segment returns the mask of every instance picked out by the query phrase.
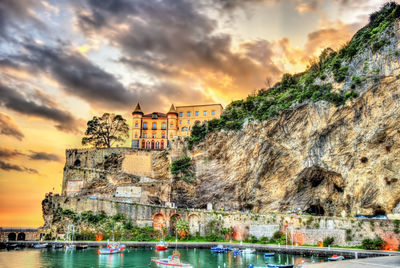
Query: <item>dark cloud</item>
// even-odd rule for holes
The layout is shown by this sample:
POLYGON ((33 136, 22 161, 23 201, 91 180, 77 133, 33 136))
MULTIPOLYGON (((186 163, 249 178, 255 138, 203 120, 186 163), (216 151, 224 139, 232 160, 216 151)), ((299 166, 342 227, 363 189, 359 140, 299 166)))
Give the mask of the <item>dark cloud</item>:
POLYGON ((6 114, 0 112, 0 134, 5 135, 11 136, 21 141, 24 137, 24 135, 22 132, 15 123, 12 117, 11 117, 6 114))
POLYGON ((58 47, 45 46, 29 43, 22 44, 28 53, 27 55, 11 56, 13 60, 27 64, 32 68, 38 71, 50 73, 62 86, 64 91, 72 95, 78 96, 85 100, 91 104, 115 108, 124 105, 132 104, 134 97, 114 76, 95 65, 83 55, 73 50, 68 46, 62 44, 58 47))
POLYGON ((60 130, 66 132, 77 132, 80 125, 80 122, 70 113, 68 111, 62 110, 52 105, 47 105, 50 103, 40 103, 40 99, 44 96, 38 96, 38 98, 34 99, 35 95, 29 96, 23 94, 19 91, 13 88, 7 86, 0 83, 0 105, 9 109, 25 115, 38 117, 56 122, 55 127, 60 130))
POLYGON ((24 154, 14 149, 5 148, 1 148, 0 146, 0 159, 8 159, 13 158, 17 156, 23 156, 24 154))
MULTIPOLYGON (((233 52, 231 38, 228 34, 216 33, 217 22, 204 14, 199 8, 200 4, 188 1, 178 0, 121 1, 115 0, 99 3, 99 1, 88 1, 87 4, 76 9, 80 28, 85 34, 100 35, 109 40, 113 45, 122 49, 124 56, 120 61, 129 65, 132 69, 144 71, 155 79, 167 81, 178 77, 182 79, 182 75, 191 76, 199 79, 204 88, 213 86, 213 91, 223 91, 230 90, 242 96, 254 88, 262 86, 264 80, 267 74, 279 75, 280 71, 269 59, 267 64, 240 52, 233 52), (211 73, 231 81, 235 88, 230 85, 223 89, 215 87, 217 82, 201 78, 211 73)), ((230 3, 223 1, 219 4, 226 7, 237 5, 237 1, 230 3)), ((220 77, 214 79, 221 81, 220 77)))
POLYGON ((20 29, 22 23, 24 22, 29 23, 33 25, 38 28, 45 28, 45 27, 41 20, 34 15, 31 9, 38 5, 39 1, 33 0, 0 0, 0 38, 4 38, 9 40, 13 38, 11 33, 10 35, 10 30, 16 29, 20 29))
POLYGON ((31 151, 31 152, 28 157, 32 160, 38 160, 55 161, 61 161, 61 159, 58 155, 46 153, 44 152, 39 152, 31 151))
POLYGON ((0 169, 6 171, 13 171, 24 172, 34 174, 38 174, 38 171, 34 169, 21 166, 5 162, 0 160, 0 169))

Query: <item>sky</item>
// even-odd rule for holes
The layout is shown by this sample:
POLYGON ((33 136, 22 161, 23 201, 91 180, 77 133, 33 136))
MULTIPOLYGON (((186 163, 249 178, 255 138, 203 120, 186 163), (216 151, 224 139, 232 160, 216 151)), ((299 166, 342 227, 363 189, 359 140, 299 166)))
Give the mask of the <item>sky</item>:
POLYGON ((81 140, 88 120, 105 112, 120 114, 131 124, 131 113, 138 101, 146 114, 154 111, 166 112, 171 104, 180 105, 219 103, 225 106, 233 100, 244 98, 259 89, 271 86, 285 73, 302 72, 311 60, 317 57, 324 47, 338 49, 349 41, 353 34, 368 22, 368 15, 377 10, 387 1, 381 0, 133 0, 56 0, 0 0, 0 227, 38 227, 43 224, 41 202, 47 192, 60 192, 65 158, 65 149, 82 147, 81 140))

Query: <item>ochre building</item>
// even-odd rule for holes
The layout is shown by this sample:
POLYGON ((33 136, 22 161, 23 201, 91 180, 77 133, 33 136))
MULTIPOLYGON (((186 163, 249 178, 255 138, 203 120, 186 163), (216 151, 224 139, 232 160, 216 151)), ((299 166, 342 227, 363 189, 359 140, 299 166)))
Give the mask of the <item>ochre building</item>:
POLYGON ((132 113, 133 118, 132 133, 132 148, 155 149, 163 149, 169 146, 171 140, 178 136, 190 136, 191 130, 193 125, 220 117, 223 110, 222 104, 192 105, 194 106, 178 106, 176 107, 172 104, 169 110, 166 114, 164 113, 155 112, 148 114, 144 114, 141 109, 139 102, 132 113))

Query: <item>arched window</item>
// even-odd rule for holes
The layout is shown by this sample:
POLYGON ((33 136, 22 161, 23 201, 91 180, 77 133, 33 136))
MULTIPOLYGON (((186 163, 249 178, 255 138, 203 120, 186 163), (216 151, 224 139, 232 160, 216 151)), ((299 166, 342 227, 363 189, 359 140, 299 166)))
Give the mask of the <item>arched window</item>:
POLYGON ((156 143, 156 147, 154 148, 159 149, 160 147, 160 145, 158 141, 156 143))
POLYGON ((155 130, 157 129, 157 125, 154 121, 152 124, 152 129, 155 130))
POLYGON ((151 149, 154 149, 155 147, 155 143, 153 139, 151 142, 151 149))
POLYGON ((143 125, 143 129, 147 129, 147 122, 144 122, 143 125))
POLYGON ((166 129, 166 124, 164 123, 162 123, 162 129, 166 130, 164 129, 166 129))
POLYGON ((164 141, 162 139, 161 144, 161 149, 164 149, 164 141))
POLYGON ((150 142, 148 140, 146 143, 146 149, 150 149, 150 142))
POLYGON ((138 127, 138 121, 135 122, 135 127, 138 127))
POLYGON ((142 147, 140 147, 144 149, 145 147, 145 140, 142 140, 142 147))
POLYGON ((165 138, 165 133, 162 133, 161 137, 162 135, 162 138, 165 138))

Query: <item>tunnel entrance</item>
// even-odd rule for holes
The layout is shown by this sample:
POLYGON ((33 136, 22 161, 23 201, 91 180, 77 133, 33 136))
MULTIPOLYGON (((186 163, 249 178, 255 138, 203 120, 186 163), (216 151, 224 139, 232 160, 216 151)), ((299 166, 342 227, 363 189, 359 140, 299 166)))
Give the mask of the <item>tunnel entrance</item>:
POLYGON ((9 233, 8 236, 8 241, 15 241, 16 239, 16 233, 9 233))
POLYGON ((24 241, 26 237, 25 233, 19 233, 17 237, 17 240, 24 241))
POLYGON ((325 215, 325 211, 323 207, 319 205, 311 205, 305 212, 310 214, 313 215, 317 216, 321 216, 325 215))

